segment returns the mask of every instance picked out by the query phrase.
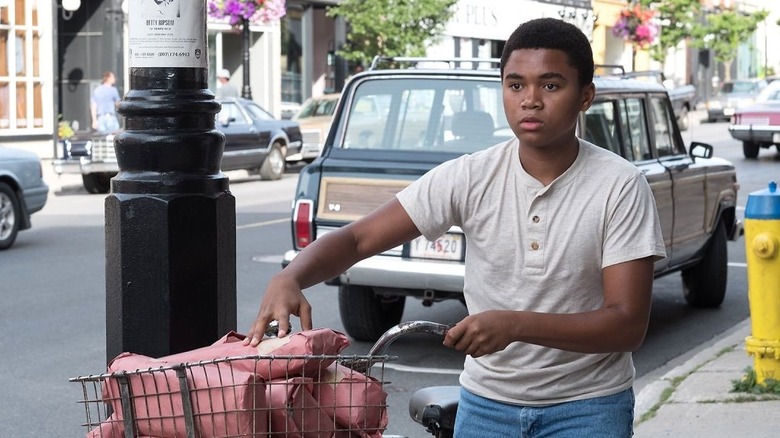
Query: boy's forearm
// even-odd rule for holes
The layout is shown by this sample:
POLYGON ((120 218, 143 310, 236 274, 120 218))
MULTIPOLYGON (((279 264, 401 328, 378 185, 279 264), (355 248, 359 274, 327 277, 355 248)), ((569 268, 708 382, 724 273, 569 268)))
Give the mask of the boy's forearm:
POLYGON ((634 351, 640 347, 645 337, 649 315, 645 317, 638 315, 632 316, 616 309, 603 308, 595 311, 572 314, 551 314, 528 312, 518 312, 515 318, 516 340, 563 350, 585 353, 603 353, 625 351, 634 351))
POLYGON ((351 238, 351 234, 343 229, 331 232, 317 239, 304 250, 299 253, 292 261, 279 275, 289 276, 300 285, 302 290, 340 275, 359 260, 355 240, 351 238))

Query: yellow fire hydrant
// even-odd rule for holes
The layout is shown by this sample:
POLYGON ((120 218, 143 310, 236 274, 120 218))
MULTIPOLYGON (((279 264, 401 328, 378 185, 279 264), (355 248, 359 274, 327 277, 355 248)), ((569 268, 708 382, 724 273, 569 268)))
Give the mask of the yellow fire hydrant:
POLYGON ((771 181, 767 189, 754 192, 749 195, 745 211, 745 233, 749 303, 751 318, 752 335, 746 338, 746 352, 753 357, 757 383, 762 384, 768 379, 780 380, 780 195, 776 182, 771 181))

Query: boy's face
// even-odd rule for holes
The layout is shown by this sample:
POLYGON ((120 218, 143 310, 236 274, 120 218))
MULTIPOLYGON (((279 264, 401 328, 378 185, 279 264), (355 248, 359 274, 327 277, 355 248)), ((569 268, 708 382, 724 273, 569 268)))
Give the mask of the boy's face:
POLYGON ((502 81, 504 110, 511 128, 523 146, 538 148, 557 148, 570 144, 575 134, 577 118, 580 112, 589 108, 595 94, 595 88, 592 83, 583 86, 579 84, 577 69, 569 64, 567 55, 563 51, 552 49, 520 49, 512 52, 504 68, 502 81))

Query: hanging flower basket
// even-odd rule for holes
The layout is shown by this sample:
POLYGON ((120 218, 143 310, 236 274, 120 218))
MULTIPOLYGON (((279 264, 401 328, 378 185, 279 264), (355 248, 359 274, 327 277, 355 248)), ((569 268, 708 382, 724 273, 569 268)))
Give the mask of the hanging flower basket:
POLYGON ((648 8, 643 8, 640 4, 636 4, 621 11, 619 16, 613 27, 612 31, 614 35, 622 38, 639 48, 645 48, 655 42, 659 31, 658 26, 653 20, 655 12, 648 8))
POLYGON ((263 24, 280 20, 286 13, 286 4, 285 0, 209 0, 208 5, 208 15, 213 18, 227 20, 230 25, 237 28, 242 26, 246 22, 253 24, 263 24))

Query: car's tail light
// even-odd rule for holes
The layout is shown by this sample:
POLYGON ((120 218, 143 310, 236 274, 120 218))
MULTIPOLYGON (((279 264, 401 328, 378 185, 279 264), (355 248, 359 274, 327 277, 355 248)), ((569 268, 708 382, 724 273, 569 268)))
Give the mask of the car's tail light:
POLYGON ((293 238, 297 249, 301 249, 309 245, 314 239, 313 214, 313 201, 301 199, 296 202, 293 213, 293 230, 294 234, 293 238))

